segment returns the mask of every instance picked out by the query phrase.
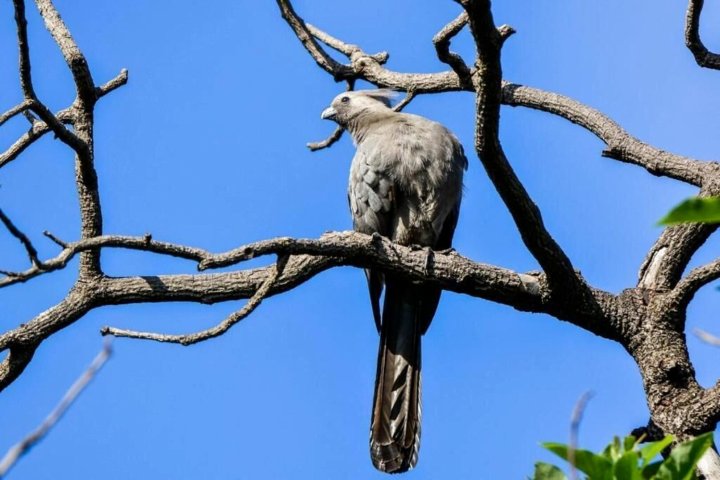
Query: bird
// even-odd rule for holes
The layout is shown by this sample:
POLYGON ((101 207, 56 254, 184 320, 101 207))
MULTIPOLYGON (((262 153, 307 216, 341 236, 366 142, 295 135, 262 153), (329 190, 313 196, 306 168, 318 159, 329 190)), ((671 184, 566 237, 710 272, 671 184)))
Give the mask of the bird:
MULTIPOLYGON (((337 96, 321 114, 321 118, 334 121, 351 135, 356 151, 351 163, 348 196, 354 230, 369 235, 380 235, 402 245, 435 250, 449 250, 457 223, 463 188, 463 178, 468 162, 459 139, 441 124, 418 115, 396 112, 390 107, 397 92, 387 89, 347 91, 337 96)), ((421 429, 421 341, 435 314, 441 293, 441 288, 411 281, 397 274, 367 268, 366 273, 373 315, 380 339, 370 433, 370 452, 374 468, 387 473, 401 473, 411 469, 417 464, 421 429), (384 290, 382 311, 379 303, 384 290)))

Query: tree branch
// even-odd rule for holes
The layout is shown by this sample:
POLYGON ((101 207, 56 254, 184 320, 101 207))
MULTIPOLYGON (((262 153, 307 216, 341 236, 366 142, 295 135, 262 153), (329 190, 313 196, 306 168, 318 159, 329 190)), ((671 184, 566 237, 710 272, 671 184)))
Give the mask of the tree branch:
POLYGON ((675 287, 672 294, 675 300, 684 308, 688 305, 698 290, 709 283, 720 278, 720 258, 706 265, 694 269, 687 274, 675 287))
MULTIPOLYGON (((37 140, 53 129, 46 123, 41 121, 35 121, 26 134, 24 134, 4 152, 0 154, 0 169, 15 159, 28 147, 37 140)), ((53 116, 61 123, 67 123, 71 121, 74 114, 72 109, 64 109, 53 116)))
POLYGON ((20 376, 32 359, 38 345, 26 345, 11 348, 5 359, 0 364, 0 392, 14 381, 20 376))
POLYGON ((0 208, 0 220, 11 234, 18 239, 24 248, 33 267, 34 268, 42 269, 42 265, 37 256, 37 251, 30 240, 23 232, 19 230, 0 208))
POLYGON ((526 246, 547 274, 549 282, 557 291, 564 290, 565 294, 578 297, 583 294, 585 289, 583 281, 577 275, 569 259, 545 228, 540 212, 518 178, 507 160, 499 139, 499 128, 500 108, 502 97, 502 70, 500 56, 502 41, 494 23, 489 0, 468 0, 460 2, 467 12, 471 29, 478 53, 477 68, 478 81, 476 87, 476 124, 475 149, 492 182, 512 216, 526 246))
POLYGON ((13 107, 1 115, 0 116, 0 126, 10 119, 19 114, 24 113, 30 109, 32 105, 32 101, 27 99, 13 107))
POLYGON ((78 378, 64 395, 60 402, 37 428, 21 441, 12 447, 0 461, 0 478, 3 478, 17 462, 20 458, 26 454, 38 443, 42 440, 62 417, 79 395, 96 375, 110 357, 111 353, 111 345, 109 341, 106 341, 102 350, 93 360, 84 373, 78 378))
POLYGON ((451 39, 459 33, 464 28, 468 21, 467 12, 463 11, 459 16, 444 27, 434 36, 432 40, 439 60, 444 63, 450 66, 457 75, 464 86, 469 89, 472 88, 471 72, 460 55, 450 51, 450 45, 451 39))
MULTIPOLYGON (((320 67, 332 75, 337 81, 351 79, 355 76, 352 68, 341 64, 328 55, 317 42, 305 23, 295 12, 289 1, 285 0, 277 0, 282 16, 293 30, 295 34, 308 52, 320 67)), ((339 48, 346 48, 343 45, 339 48)))
POLYGON ((709 163, 670 153, 642 142, 628 133, 619 125, 601 112, 568 97, 530 87, 505 82, 503 86, 503 103, 512 106, 522 106, 559 116, 586 129, 598 137, 608 146, 603 152, 604 156, 643 167, 650 173, 657 176, 665 176, 698 186, 701 186, 709 174, 717 168, 715 163, 709 163))
POLYGON ((288 257, 280 257, 274 265, 269 268, 269 273, 260 287, 250 298, 242 309, 232 314, 219 324, 209 329, 191 334, 181 335, 174 335, 118 329, 113 327, 103 327, 101 331, 102 335, 111 335, 117 337, 121 337, 150 340, 168 343, 175 343, 187 346, 220 336, 249 315, 260 305, 281 274, 287 263, 288 257))
MULTIPOLYGON (((337 142, 342 136, 344 130, 341 126, 337 126, 333 132, 325 140, 317 142, 311 142, 306 145, 311 151, 316 151, 322 149, 327 148, 337 142)), ((347 86, 346 91, 350 91, 354 90, 355 82, 354 78, 347 80, 347 86)))
MULTIPOLYGON (((474 262, 455 253, 434 252, 429 258, 426 251, 398 245, 383 237, 365 235, 353 232, 327 234, 318 240, 279 238, 255 243, 225 253, 212 255, 205 269, 231 265, 263 255, 293 255, 286 266, 268 288, 267 297, 293 289, 326 269, 346 265, 364 268, 371 267, 403 275, 412 280, 504 304, 519 310, 546 313, 570 322, 604 337, 619 340, 622 332, 632 330, 631 326, 625 325, 615 296, 599 290, 592 290, 592 305, 585 312, 568 310, 562 303, 552 300, 545 275, 539 274, 519 274, 506 269, 474 262), (599 316, 598 311, 611 313, 599 316)), ((102 306, 135 303, 180 301, 212 303, 249 298, 275 273, 272 266, 229 273, 190 275, 171 275, 151 277, 100 277, 78 284, 62 302, 26 323, 0 336, 0 350, 35 346, 59 330, 73 323, 91 310, 102 306)), ((135 240, 125 243, 141 249, 157 249, 153 244, 144 248, 135 240)), ((168 252, 188 247, 161 247, 168 252)), ((0 386, 13 381, 0 376, 0 386)), ((199 257, 192 248, 186 257, 199 257)))
POLYGON ((78 99, 82 105, 92 106, 97 98, 96 89, 87 61, 74 40, 69 30, 63 21, 51 0, 34 0, 38 10, 44 21, 46 28, 49 32, 58 46, 63 57, 71 72, 76 87, 76 91, 78 99))
POLYGON ((700 38, 699 27, 701 13, 704 5, 704 0, 689 0, 686 14, 685 29, 685 42, 687 47, 692 53, 698 65, 705 68, 720 70, 720 54, 710 52, 705 46, 700 38))
MULTIPOLYGON (((565 96, 518 84, 502 82, 502 103, 511 106, 521 106, 538 110, 562 117, 586 129, 600 138, 609 147, 603 152, 604 156, 643 167, 652 174, 665 176, 700 186, 708 175, 715 173, 719 167, 714 163, 709 163, 670 153, 644 143, 629 134, 618 124, 602 113, 577 101, 565 96)), ((353 59, 350 67, 353 71, 351 78, 362 79, 382 88, 390 88, 403 91, 413 90, 417 94, 438 93, 457 90, 474 91, 475 85, 463 83, 454 71, 435 73, 401 73, 384 68, 382 64, 356 46, 341 41, 314 27, 307 25, 312 36, 323 40, 340 52, 353 59)), ((511 27, 502 26, 497 29, 497 41, 502 42, 515 31, 511 27)), ((462 21, 462 16, 447 25, 448 35, 456 30, 462 21)), ((347 75, 345 71, 331 69, 329 73, 334 76, 347 75)))

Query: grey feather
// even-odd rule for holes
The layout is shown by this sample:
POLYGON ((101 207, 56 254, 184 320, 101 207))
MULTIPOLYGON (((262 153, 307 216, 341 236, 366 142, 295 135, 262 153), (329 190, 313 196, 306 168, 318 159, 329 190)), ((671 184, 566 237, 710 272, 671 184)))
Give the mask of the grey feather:
MULTIPOLYGON (((463 175, 468 163, 457 137, 440 124, 416 115, 395 112, 389 108, 394 92, 386 90, 344 92, 334 99, 329 109, 334 120, 349 131, 357 148, 351 167, 348 192, 355 230, 369 234, 378 233, 404 245, 419 245, 436 249, 450 248, 457 220, 461 198, 463 175)), ((370 439, 371 456, 374 466, 383 472, 396 473, 410 470, 417 461, 420 433, 420 401, 421 339, 435 314, 441 291, 434 287, 414 284, 403 278, 368 269, 367 274, 373 314, 380 331, 380 343, 370 439), (385 288, 384 306, 381 314, 379 305, 384 284, 385 288)))

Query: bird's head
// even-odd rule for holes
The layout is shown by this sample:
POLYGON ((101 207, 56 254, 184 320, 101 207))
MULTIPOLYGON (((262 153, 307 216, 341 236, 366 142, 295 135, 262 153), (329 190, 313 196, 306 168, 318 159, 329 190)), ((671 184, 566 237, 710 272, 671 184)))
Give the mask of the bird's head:
POLYGON ((321 115, 322 119, 332 120, 345 128, 349 123, 363 113, 376 110, 388 110, 391 104, 391 100, 397 95, 394 91, 386 89, 378 89, 376 90, 371 90, 351 91, 345 92, 335 97, 328 108, 323 111, 321 115))

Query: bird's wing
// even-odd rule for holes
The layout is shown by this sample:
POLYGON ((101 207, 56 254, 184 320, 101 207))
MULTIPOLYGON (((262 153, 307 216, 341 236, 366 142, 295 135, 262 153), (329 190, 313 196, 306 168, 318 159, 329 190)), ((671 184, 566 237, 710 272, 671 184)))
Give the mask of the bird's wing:
MULTIPOLYGON (((352 163, 348 194, 354 230, 367 234, 378 233, 384 236, 390 236, 390 228, 394 207, 395 190, 393 182, 382 167, 380 159, 372 152, 360 146, 352 163)), ((380 298, 383 290, 384 280, 382 272, 366 268, 366 273, 373 314, 377 329, 380 330, 381 319, 380 298)))

